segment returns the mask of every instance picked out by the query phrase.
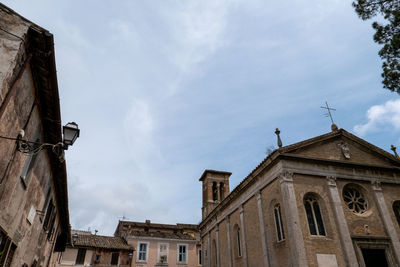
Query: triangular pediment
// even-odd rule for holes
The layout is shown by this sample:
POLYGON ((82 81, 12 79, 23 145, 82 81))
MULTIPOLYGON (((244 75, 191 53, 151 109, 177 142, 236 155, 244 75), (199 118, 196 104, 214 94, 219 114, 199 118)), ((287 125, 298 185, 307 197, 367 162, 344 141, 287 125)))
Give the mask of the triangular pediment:
POLYGON ((344 130, 340 128, 340 130, 323 135, 310 139, 291 145, 282 148, 280 152, 286 154, 311 158, 341 161, 352 163, 365 164, 379 166, 393 166, 400 167, 400 160, 399 160, 391 154, 344 130))

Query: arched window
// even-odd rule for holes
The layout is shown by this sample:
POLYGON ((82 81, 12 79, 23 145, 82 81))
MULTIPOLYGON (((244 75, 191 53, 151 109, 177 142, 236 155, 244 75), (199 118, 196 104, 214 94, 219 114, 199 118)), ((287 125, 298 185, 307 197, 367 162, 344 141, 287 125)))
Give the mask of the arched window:
POLYGON ((306 212, 310 233, 311 235, 324 236, 326 235, 319 204, 318 199, 314 196, 310 194, 307 194, 304 199, 304 204, 306 212))
POLYGON ((398 200, 394 202, 393 205, 393 210, 399 226, 400 228, 400 200, 398 200))
POLYGON ((284 240, 285 239, 285 235, 283 226, 283 222, 282 220, 280 204, 276 204, 274 207, 274 216, 276 228, 277 236, 277 240, 280 241, 284 240))
POLYGON ((215 182, 213 182, 212 187, 212 191, 213 201, 217 201, 217 183, 215 182))
POLYGON ((213 248, 214 256, 213 254, 214 258, 214 265, 215 267, 218 266, 218 263, 217 256, 218 258, 217 254, 217 250, 216 241, 214 238, 213 243, 213 248))
POLYGON ((241 257, 242 255, 241 240, 240 233, 240 229, 237 224, 235 224, 234 229, 234 236, 236 240, 236 245, 237 257, 241 257))

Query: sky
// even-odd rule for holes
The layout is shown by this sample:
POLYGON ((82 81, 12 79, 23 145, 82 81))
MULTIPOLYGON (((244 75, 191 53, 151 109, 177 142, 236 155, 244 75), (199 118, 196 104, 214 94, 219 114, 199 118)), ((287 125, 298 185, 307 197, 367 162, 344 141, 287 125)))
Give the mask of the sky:
POLYGON ((275 129, 280 128, 283 146, 329 132, 331 123, 320 107, 327 101, 334 109, 332 117, 338 126, 388 151, 391 144, 400 147, 400 96, 383 88, 381 82, 381 61, 378 55, 380 46, 373 42, 372 21, 363 21, 358 18, 348 0, 304 0, 282 1, 248 0, 163 0, 155 1, 121 0, 117 1, 83 0, 2 0, 4 4, 54 34, 58 80, 63 124, 74 120, 82 131, 79 139, 66 153, 68 180, 70 219, 73 229, 99 230, 99 234, 112 235, 119 220, 143 221, 147 219, 160 223, 199 223, 201 219, 201 184, 198 179, 206 168, 232 172, 230 183, 231 190, 243 180, 265 157, 267 148, 277 147, 275 129))

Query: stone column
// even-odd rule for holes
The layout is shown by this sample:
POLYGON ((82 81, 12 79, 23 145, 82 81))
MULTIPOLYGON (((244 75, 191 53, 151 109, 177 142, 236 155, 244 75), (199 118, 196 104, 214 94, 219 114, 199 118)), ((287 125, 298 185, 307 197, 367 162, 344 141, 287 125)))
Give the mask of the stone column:
POLYGON ((331 203, 335 217, 335 221, 339 231, 340 240, 342 245, 342 251, 347 263, 347 266, 355 267, 359 266, 350 234, 347 223, 342 206, 340 195, 338 191, 336 181, 336 177, 332 176, 328 176, 327 179, 328 186, 331 203))
POLYGON ((264 264, 265 267, 269 267, 268 252, 267 246, 265 226, 263 210, 262 203, 261 193, 260 191, 256 193, 257 202, 258 206, 258 211, 260 230, 260 235, 262 247, 263 254, 264 264))
POLYGON ((232 257, 231 241, 230 228, 230 219, 229 214, 226 218, 227 226, 227 235, 228 247, 229 267, 231 267, 233 266, 232 257))
POLYGON ((393 247, 393 251, 396 258, 398 264, 400 264, 400 242, 393 224, 393 222, 384 198, 380 182, 378 181, 373 181, 372 183, 372 187, 374 192, 375 198, 377 205, 379 211, 387 232, 391 240, 392 245, 393 247))
POLYGON ((220 256, 219 241, 219 226, 217 223, 216 230, 216 257, 217 267, 220 267, 220 256))
POLYGON ((216 191, 217 195, 217 200, 220 202, 221 201, 220 194, 221 196, 220 191, 220 183, 217 182, 216 184, 217 188, 217 193, 216 191))
POLYGON ((245 229, 244 216, 244 212, 243 205, 241 205, 239 210, 240 212, 241 231, 242 237, 242 241, 243 249, 242 247, 243 253, 243 266, 246 267, 248 266, 247 259, 247 251, 246 238, 245 229))
POLYGON ((291 259, 293 267, 297 266, 302 267, 308 266, 305 248, 304 247, 304 242, 301 228, 299 218, 296 199, 293 183, 293 173, 288 172, 284 172, 279 175, 281 185, 282 197, 285 210, 285 214, 287 225, 290 248, 291 259))

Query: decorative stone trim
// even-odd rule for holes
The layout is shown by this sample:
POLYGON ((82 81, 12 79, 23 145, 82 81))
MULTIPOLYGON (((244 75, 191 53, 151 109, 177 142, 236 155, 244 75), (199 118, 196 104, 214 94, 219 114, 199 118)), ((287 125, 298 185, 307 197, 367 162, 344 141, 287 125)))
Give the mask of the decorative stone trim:
POLYGON ((281 184, 283 183, 290 182, 288 183, 293 183, 293 172, 284 171, 279 174, 279 179, 281 184))
POLYGON ((373 190, 376 191, 382 191, 381 182, 376 179, 371 181, 372 187, 373 190))
POLYGON ((328 176, 326 177, 328 184, 328 186, 335 187, 337 186, 336 182, 337 178, 336 176, 328 176))

